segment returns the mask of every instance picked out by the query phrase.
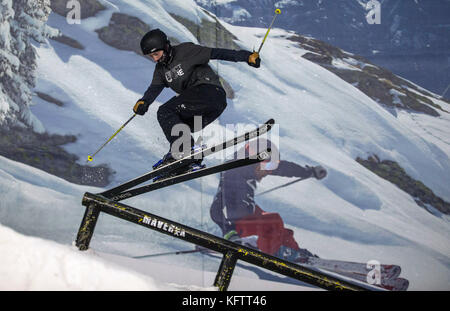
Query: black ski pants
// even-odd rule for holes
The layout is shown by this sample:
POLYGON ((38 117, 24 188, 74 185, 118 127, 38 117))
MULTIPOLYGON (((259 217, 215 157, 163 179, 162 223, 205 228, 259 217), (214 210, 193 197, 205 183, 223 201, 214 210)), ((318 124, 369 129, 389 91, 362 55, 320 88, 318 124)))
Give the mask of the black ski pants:
MULTIPOLYGON (((208 84, 201 84, 185 90, 180 94, 172 98, 164 104, 160 106, 157 112, 157 119, 167 139, 171 145, 180 137, 171 135, 172 129, 176 124, 186 124, 190 129, 191 133, 202 129, 219 117, 227 106, 225 91, 220 87, 208 84), (201 128, 194 129, 194 116, 202 116, 201 128)), ((193 139, 191 135, 191 145, 193 145, 193 139)))

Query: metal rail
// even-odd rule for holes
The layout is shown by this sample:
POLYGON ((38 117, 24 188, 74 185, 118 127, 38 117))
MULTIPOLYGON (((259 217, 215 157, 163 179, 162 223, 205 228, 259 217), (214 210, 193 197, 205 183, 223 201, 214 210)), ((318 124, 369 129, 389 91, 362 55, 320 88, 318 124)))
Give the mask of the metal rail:
POLYGON ((289 262, 253 249, 229 241, 210 234, 158 216, 112 200, 97 194, 85 193, 82 203, 86 208, 84 216, 79 229, 75 245, 81 250, 87 250, 94 232, 97 221, 101 212, 114 216, 162 233, 209 249, 224 254, 214 284, 220 291, 226 291, 230 283, 234 269, 238 260, 244 261, 268 270, 329 290, 368 290, 372 287, 358 284, 332 276, 315 269, 309 268, 289 262))

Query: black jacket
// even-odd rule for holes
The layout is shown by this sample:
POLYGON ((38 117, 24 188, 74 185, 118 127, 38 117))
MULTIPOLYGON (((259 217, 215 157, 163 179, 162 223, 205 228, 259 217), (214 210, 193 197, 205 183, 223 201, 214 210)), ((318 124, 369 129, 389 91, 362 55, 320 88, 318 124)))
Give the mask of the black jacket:
POLYGON ((252 52, 242 50, 238 51, 226 49, 212 48, 205 47, 191 43, 183 43, 172 47, 172 57, 167 65, 157 63, 151 84, 145 93, 141 100, 144 100, 147 105, 150 105, 162 91, 165 87, 169 87, 174 91, 179 94, 188 88, 201 84, 212 84, 222 88, 218 75, 214 72, 208 64, 210 59, 217 59, 237 62, 240 61, 247 61, 252 52))

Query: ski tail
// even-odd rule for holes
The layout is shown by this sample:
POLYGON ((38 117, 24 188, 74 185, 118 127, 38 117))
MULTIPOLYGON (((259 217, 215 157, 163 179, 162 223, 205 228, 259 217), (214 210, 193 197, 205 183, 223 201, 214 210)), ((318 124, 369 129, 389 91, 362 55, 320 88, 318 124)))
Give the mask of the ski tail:
POLYGON ((381 287, 388 290, 393 291, 405 291, 407 290, 409 286, 409 282, 407 279, 403 278, 397 278, 393 279, 389 279, 381 282, 381 285, 378 285, 381 287))

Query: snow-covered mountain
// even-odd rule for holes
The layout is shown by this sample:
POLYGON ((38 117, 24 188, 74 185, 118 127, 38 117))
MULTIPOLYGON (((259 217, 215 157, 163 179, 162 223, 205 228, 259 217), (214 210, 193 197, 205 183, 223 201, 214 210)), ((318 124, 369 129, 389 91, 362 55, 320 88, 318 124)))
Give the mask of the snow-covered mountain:
MULTIPOLYGON (((196 0, 197 3, 231 24, 240 26, 267 27, 272 21, 274 8, 280 8, 283 14, 275 21, 275 27, 292 30, 300 34, 310 36, 364 57, 437 93, 442 94, 450 82, 449 72, 450 30, 449 18, 450 0, 379 0, 379 24, 370 24, 365 17, 374 18, 367 6, 368 0, 250 0, 196 0)), ((449 99, 450 93, 446 93, 449 99)))
POLYGON ((427 50, 430 54, 448 50, 450 44, 447 12, 450 10, 450 1, 446 0, 427 1, 419 0, 379 0, 380 8, 380 24, 372 24, 366 21, 369 10, 367 6, 368 0, 322 0, 318 1, 304 0, 297 1, 261 0, 218 0, 214 1, 194 0, 200 5, 206 8, 226 21, 235 25, 259 27, 263 28, 268 26, 273 17, 273 9, 280 8, 284 17, 277 19, 277 27, 295 31, 301 34, 309 35, 358 54, 368 54, 375 50, 382 53, 402 53, 406 51, 413 53, 422 53, 427 50))
MULTIPOLYGON (((356 159, 376 155, 379 159, 396 161, 411 178, 420 181, 446 202, 450 202, 450 141, 450 105, 432 93, 420 93, 420 87, 404 89, 421 95, 428 107, 439 107, 437 116, 398 107, 387 109, 360 89, 324 67, 302 56, 315 51, 292 39, 292 32, 274 28, 261 53, 262 65, 258 70, 243 63, 211 62, 212 66, 229 85, 234 94, 221 118, 208 127, 204 134, 207 144, 221 141, 227 124, 259 124, 272 117, 278 122, 279 146, 282 158, 303 165, 322 165, 328 169, 328 177, 321 181, 309 179, 255 199, 264 210, 279 212, 301 246, 322 257, 363 262, 371 260, 402 265, 402 276, 410 280, 410 289, 447 290, 450 278, 449 216, 430 207, 430 212, 417 204, 414 197, 359 164, 356 159)), ((37 255, 44 263, 48 258, 37 250, 33 252, 31 246, 45 244, 42 249, 54 255, 55 264, 61 264, 60 279, 54 277, 54 270, 44 268, 31 287, 26 271, 20 277, 6 273, 6 267, 15 268, 14 256, 0 257, 0 287, 8 289, 8 280, 16 280, 14 289, 112 289, 124 289, 112 276, 109 282, 90 287, 90 277, 102 278, 104 270, 142 289, 210 289, 219 261, 197 255, 159 257, 137 260, 129 257, 193 247, 183 242, 145 230, 106 215, 100 216, 89 253, 80 253, 72 247, 84 210, 80 203, 84 191, 99 192, 104 189, 76 185, 25 165, 0 157, 0 252, 13 254, 26 253, 20 260, 29 260, 30 271, 36 268, 30 258, 37 255), (80 269, 78 274, 68 274, 65 265, 92 265, 99 274, 92 275, 80 269), (49 287, 42 285, 46 277, 54 280, 49 287)), ((109 0, 100 2, 105 8, 76 24, 69 24, 64 16, 52 13, 47 24, 60 31, 66 38, 35 43, 37 54, 37 91, 65 103, 62 107, 34 95, 31 111, 49 133, 76 135, 77 140, 64 148, 79 157, 81 163, 132 115, 131 108, 150 83, 155 65, 133 51, 115 48, 100 38, 99 30, 109 26, 113 14, 118 13, 136 18, 153 28, 161 28, 179 42, 198 40, 187 25, 217 22, 213 13, 205 12, 192 1, 180 0, 109 0)), ((156 109, 175 93, 166 89, 143 117, 135 118, 94 160, 99 163, 106 163, 116 171, 111 186, 143 174, 168 148, 156 119, 156 109)), ((128 205, 216 234, 220 231, 209 218, 209 208, 219 182, 218 176, 211 176, 127 200, 128 205)), ((237 268, 229 289, 267 289, 296 290, 310 287, 270 282, 255 282, 256 274, 237 268)), ((248 50, 258 45, 266 29, 235 26, 222 22, 221 27, 235 37, 234 44, 248 50)), ((331 64, 351 70, 361 69, 372 64, 352 62, 350 53, 343 58, 335 58, 331 64)), ((287 182, 288 178, 268 176, 258 186, 259 192, 287 182)), ((391 91, 398 99, 403 95, 391 91)))

